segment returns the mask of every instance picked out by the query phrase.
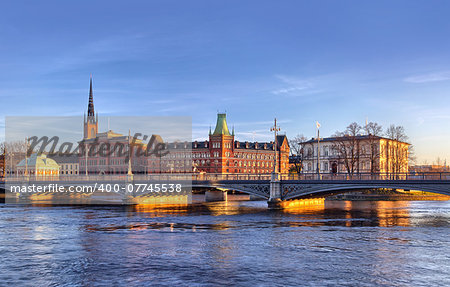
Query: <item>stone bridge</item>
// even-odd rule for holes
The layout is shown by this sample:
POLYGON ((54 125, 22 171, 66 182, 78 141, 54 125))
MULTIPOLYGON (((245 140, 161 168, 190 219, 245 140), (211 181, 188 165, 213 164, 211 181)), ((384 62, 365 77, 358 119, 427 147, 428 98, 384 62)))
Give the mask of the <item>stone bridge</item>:
POLYGON ((306 180, 302 181, 294 180, 282 180, 278 183, 267 180, 239 181, 233 180, 223 180, 219 181, 192 181, 192 188, 203 187, 215 188, 221 190, 235 190, 259 197, 269 199, 271 196, 270 192, 274 185, 278 184, 280 189, 280 199, 285 200, 317 196, 324 197, 340 193, 351 191, 369 189, 379 189, 383 188, 409 190, 416 190, 446 195, 450 195, 450 180, 432 180, 426 181, 404 180, 306 180))
MULTIPOLYGON (((61 178, 59 182, 68 182, 80 185, 92 185, 100 182, 109 183, 126 184, 167 182, 178 183, 187 188, 208 188, 213 189, 206 192, 206 199, 211 201, 218 200, 226 200, 227 191, 233 190, 246 193, 252 196, 268 200, 270 206, 278 202, 295 199, 322 197, 358 190, 387 188, 389 189, 416 190, 446 195, 450 195, 450 173, 431 173, 429 174, 418 174, 412 175, 408 174, 386 175, 358 175, 349 177, 348 175, 333 176, 301 175, 282 175, 278 174, 262 175, 220 175, 216 174, 198 175, 149 175, 137 176, 131 179, 126 177, 119 178, 115 177, 107 178, 103 176, 98 178, 93 177, 85 178, 81 176, 69 179, 61 178)), ((5 189, 5 184, 0 183, 0 189, 5 189)))

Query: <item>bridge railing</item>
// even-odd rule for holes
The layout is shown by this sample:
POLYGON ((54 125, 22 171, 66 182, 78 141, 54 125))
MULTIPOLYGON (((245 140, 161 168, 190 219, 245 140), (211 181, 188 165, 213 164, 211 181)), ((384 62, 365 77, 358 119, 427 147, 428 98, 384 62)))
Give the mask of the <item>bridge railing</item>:
MULTIPOLYGON (((299 181, 306 180, 329 181, 337 180, 341 181, 346 180, 413 180, 418 181, 425 180, 450 180, 450 172, 424 172, 422 173, 399 173, 395 174, 379 173, 356 173, 352 174, 344 173, 327 173, 318 175, 317 173, 287 174, 279 174, 280 180, 294 180, 299 181)), ((195 174, 169 173, 163 173, 161 174, 143 174, 133 175, 132 179, 135 181, 191 181, 189 180, 202 181, 264 181, 271 180, 273 174, 217 174, 213 173, 195 174)), ((121 174, 119 175, 59 175, 58 177, 34 179, 31 177, 18 176, 14 177, 7 177, 6 181, 23 181, 27 180, 34 181, 72 181, 76 182, 89 181, 93 182, 108 181, 126 181, 131 179, 127 174, 121 174)))
POLYGON ((330 173, 320 174, 314 173, 292 174, 282 174, 281 177, 282 180, 340 180, 338 181, 347 180, 413 180, 450 180, 450 172, 425 172, 421 173, 397 173, 393 174, 387 173, 355 173, 351 174, 347 173, 330 173))

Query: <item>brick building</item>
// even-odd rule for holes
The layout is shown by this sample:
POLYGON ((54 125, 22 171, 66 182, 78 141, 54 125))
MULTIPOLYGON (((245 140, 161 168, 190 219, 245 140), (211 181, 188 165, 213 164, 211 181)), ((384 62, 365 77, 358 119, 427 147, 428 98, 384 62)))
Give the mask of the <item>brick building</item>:
MULTIPOLYGON (((226 114, 218 114, 216 126, 213 133, 209 132, 209 140, 199 142, 195 141, 192 145, 192 159, 194 168, 194 172, 219 173, 225 174, 230 173, 257 174, 266 174, 271 173, 274 169, 275 146, 274 142, 242 142, 235 140, 234 130, 230 133, 227 125, 226 114)), ((277 171, 284 173, 288 173, 289 166, 289 144, 286 135, 279 135, 276 142, 277 158, 277 171)))

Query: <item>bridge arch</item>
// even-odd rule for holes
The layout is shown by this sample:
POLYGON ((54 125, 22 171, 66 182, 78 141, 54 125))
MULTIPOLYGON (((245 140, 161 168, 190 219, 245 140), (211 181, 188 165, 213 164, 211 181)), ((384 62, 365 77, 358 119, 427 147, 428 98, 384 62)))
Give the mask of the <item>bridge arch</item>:
POLYGON ((288 190, 284 192, 283 200, 286 200, 298 198, 318 195, 326 197, 331 195, 343 193, 351 191, 373 189, 378 189, 387 188, 392 189, 415 190, 439 194, 450 196, 450 185, 428 184, 415 185, 407 184, 398 184, 393 183, 389 184, 332 184, 322 185, 318 184, 314 185, 297 186, 290 189, 289 186, 283 186, 283 190, 288 190))
POLYGON ((225 184, 210 183, 206 184, 192 184, 191 186, 187 186, 185 187, 200 188, 212 188, 226 190, 235 190, 241 192, 258 197, 265 199, 269 199, 269 190, 270 186, 269 184, 265 185, 258 185, 252 186, 254 185, 247 186, 249 185, 233 184, 225 184))

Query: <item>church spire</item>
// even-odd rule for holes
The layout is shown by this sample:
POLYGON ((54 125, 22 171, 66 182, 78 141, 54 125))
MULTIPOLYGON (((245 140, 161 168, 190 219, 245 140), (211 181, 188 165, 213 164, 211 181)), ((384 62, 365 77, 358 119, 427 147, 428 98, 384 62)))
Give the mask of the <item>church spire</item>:
POLYGON ((89 99, 87 115, 87 117, 85 113, 84 122, 84 139, 89 139, 94 138, 97 136, 98 130, 98 114, 96 115, 94 111, 93 92, 92 78, 92 74, 91 73, 90 80, 90 84, 89 99))
POLYGON ((91 73, 90 80, 90 87, 89 96, 88 113, 88 117, 93 117, 95 116, 94 109, 93 96, 92 79, 92 75, 91 73))

